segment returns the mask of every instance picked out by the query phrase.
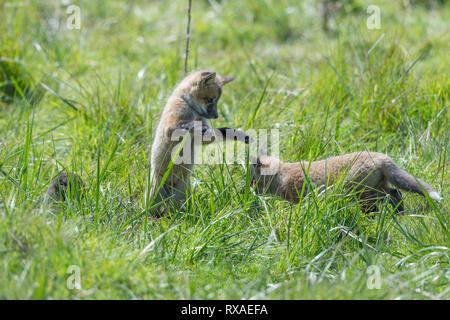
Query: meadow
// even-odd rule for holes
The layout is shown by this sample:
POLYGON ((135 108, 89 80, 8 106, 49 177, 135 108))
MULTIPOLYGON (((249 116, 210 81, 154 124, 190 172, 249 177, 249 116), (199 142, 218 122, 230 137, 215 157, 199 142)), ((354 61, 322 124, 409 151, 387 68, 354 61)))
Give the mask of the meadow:
POLYGON ((331 1, 332 9, 328 18, 321 14, 320 1, 276 0, 246 1, 193 0, 192 8, 191 37, 188 70, 206 69, 237 78, 225 87, 219 105, 219 119, 210 121, 213 126, 280 130, 280 157, 284 160, 316 159, 364 149, 389 154, 401 167, 431 184, 445 199, 439 203, 404 191, 406 212, 396 216, 386 198, 380 201, 379 212, 371 216, 361 212, 353 196, 343 194, 340 185, 325 192, 311 192, 296 206, 276 198, 253 194, 246 171, 238 164, 197 165, 193 173, 194 205, 157 220, 147 213, 144 198, 153 132, 165 103, 175 85, 184 75, 187 1, 12 1, 2 0, 0 6, 0 299, 450 299, 449 230, 449 80, 450 6, 444 1, 331 1), (42 200, 51 180, 62 170, 80 173, 87 186, 87 198, 49 206, 42 200), (379 30, 367 27, 368 5, 377 5, 381 11, 379 30), (80 29, 67 27, 74 11, 66 12, 71 3, 80 9, 80 29))

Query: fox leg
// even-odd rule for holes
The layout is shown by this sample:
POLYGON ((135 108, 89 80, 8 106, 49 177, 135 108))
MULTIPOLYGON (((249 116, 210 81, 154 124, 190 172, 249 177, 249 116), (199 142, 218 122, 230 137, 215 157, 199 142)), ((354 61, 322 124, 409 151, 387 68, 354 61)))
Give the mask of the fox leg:
MULTIPOLYGON (((192 135, 194 135, 194 143, 201 142, 198 144, 207 145, 215 142, 226 141, 239 141, 243 142, 247 144, 250 143, 251 139, 250 135, 249 135, 243 131, 226 127, 218 128, 210 128, 207 124, 200 121, 184 121, 179 123, 176 127, 170 130, 170 134, 177 130, 182 130, 186 133, 188 132, 192 135)), ((177 137, 181 136, 178 131, 177 133, 177 137)))
POLYGON ((361 209, 364 214, 368 214, 373 213, 378 211, 378 207, 375 201, 363 201, 365 202, 361 203, 361 209))
POLYGON ((150 199, 150 205, 153 206, 157 206, 152 208, 150 212, 156 217, 160 217, 164 216, 167 212, 168 208, 169 198, 168 193, 165 187, 163 186, 156 194, 156 191, 150 199))
POLYGON ((185 189, 185 186, 178 183, 166 182, 159 188, 161 179, 156 179, 152 185, 150 197, 149 208, 153 208, 150 211, 152 215, 159 217, 163 216, 167 214, 169 210, 179 208, 184 201, 186 192, 182 189, 185 189))
POLYGON ((390 188, 390 187, 388 183, 388 179, 384 176, 383 178, 378 185, 378 192, 380 197, 387 196, 389 197, 389 202, 394 209, 395 209, 395 214, 398 214, 404 211, 404 208, 402 194, 399 190, 394 188, 390 188))
POLYGON ((388 192, 389 196, 389 201, 393 208, 395 208, 395 213, 398 214, 403 212, 404 210, 404 208, 402 194, 398 189, 393 188, 389 188, 388 192))
POLYGON ((378 207, 376 201, 377 203, 378 196, 377 192, 374 190, 366 190, 361 193, 359 201, 362 212, 365 214, 373 213, 378 211, 378 207))
POLYGON ((158 205, 151 210, 152 214, 158 217, 164 216, 168 214, 170 210, 175 211, 181 208, 185 204, 186 200, 186 192, 176 188, 167 187, 163 187, 157 195, 155 200, 152 205, 158 205))

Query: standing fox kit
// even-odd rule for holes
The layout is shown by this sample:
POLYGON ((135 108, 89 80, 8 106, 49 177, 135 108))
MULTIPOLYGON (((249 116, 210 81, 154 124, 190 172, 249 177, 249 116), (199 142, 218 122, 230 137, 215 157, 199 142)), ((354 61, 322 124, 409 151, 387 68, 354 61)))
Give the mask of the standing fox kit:
MULTIPOLYGON (((226 128, 213 129, 206 123, 206 119, 218 119, 217 103, 221 95, 223 86, 234 79, 233 78, 220 76, 214 72, 206 71, 197 71, 186 76, 177 86, 168 100, 164 109, 152 144, 151 161, 151 171, 148 194, 152 204, 161 203, 158 214, 165 212, 167 208, 174 205, 179 206, 186 200, 186 196, 190 191, 190 175, 193 168, 195 153, 195 148, 220 140, 237 140, 249 143, 250 137, 243 131, 226 128), (178 149, 181 139, 186 134, 193 138, 184 141, 190 151, 190 160, 183 163, 175 162, 170 170, 169 165, 171 160, 176 160, 172 156, 178 149), (163 183, 165 172, 169 173, 163 183)), ((187 149, 183 147, 183 152, 187 149)))
POLYGON ((381 196, 389 194, 391 203, 397 212, 405 211, 401 202, 402 196, 400 191, 390 187, 389 182, 401 189, 414 192, 424 196, 424 189, 432 200, 438 201, 442 199, 432 187, 420 179, 416 179, 410 174, 402 169, 388 156, 380 153, 363 151, 352 153, 312 162, 303 161, 294 163, 287 163, 269 155, 261 155, 250 168, 251 176, 258 192, 266 192, 295 203, 299 202, 303 185, 306 181, 304 195, 308 191, 309 181, 313 187, 331 185, 342 179, 349 183, 350 189, 358 192, 361 205, 365 212, 377 210, 375 200, 381 196), (272 171, 273 175, 264 175, 263 169, 272 171))

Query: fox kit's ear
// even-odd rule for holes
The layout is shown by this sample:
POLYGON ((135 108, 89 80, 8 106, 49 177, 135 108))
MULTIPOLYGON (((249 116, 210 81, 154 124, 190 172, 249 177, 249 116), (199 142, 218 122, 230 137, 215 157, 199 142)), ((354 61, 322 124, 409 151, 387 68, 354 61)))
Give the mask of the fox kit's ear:
POLYGON ((223 86, 228 83, 234 80, 236 78, 232 77, 227 77, 221 76, 218 78, 218 82, 220 86, 223 86))
POLYGON ((262 163, 259 157, 251 157, 251 163, 255 168, 259 168, 262 167, 262 163))
POLYGON ((201 75, 201 79, 199 83, 199 86, 202 87, 206 87, 212 85, 215 81, 216 76, 216 72, 203 72, 201 75))

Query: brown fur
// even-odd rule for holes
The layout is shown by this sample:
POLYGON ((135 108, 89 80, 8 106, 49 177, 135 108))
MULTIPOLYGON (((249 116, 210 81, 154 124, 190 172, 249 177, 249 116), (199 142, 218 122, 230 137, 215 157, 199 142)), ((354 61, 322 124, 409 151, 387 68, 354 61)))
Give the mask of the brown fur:
MULTIPOLYGON (((303 161, 294 163, 283 162, 276 158, 268 155, 264 155, 257 159, 256 165, 251 167, 252 179, 257 185, 257 191, 276 195, 295 204, 299 202, 303 186, 308 178, 312 187, 331 185, 341 180, 348 182, 347 189, 358 192, 364 211, 376 209, 374 200, 383 195, 390 194, 393 203, 399 211, 403 211, 401 194, 398 190, 390 188, 389 182, 402 189, 424 195, 423 188, 434 201, 442 199, 431 186, 419 179, 416 179, 411 175, 397 166, 391 158, 384 154, 373 152, 361 151, 312 162, 303 161), (261 175, 262 168, 273 168, 274 175, 261 175)), ((304 196, 308 190, 308 183, 305 184, 304 196)))

